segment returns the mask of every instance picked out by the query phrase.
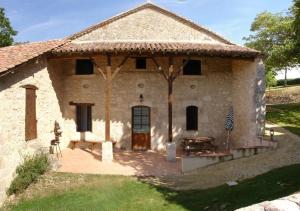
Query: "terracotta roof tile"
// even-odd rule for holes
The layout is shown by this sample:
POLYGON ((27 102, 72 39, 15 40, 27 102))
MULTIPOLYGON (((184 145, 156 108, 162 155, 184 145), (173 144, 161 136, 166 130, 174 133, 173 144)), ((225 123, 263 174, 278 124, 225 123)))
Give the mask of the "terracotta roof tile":
POLYGON ((85 53, 136 53, 151 54, 155 53, 160 54, 184 54, 204 56, 216 56, 233 57, 254 58, 258 56, 263 55, 260 52, 252 49, 232 44, 223 44, 195 43, 173 42, 147 42, 149 43, 141 42, 102 42, 80 43, 74 43, 70 42, 65 44, 64 45, 53 50, 53 54, 60 55, 73 55, 85 53))
POLYGON ((36 42, 28 43, 24 44, 16 45, 5 47, 0 48, 0 73, 2 73, 10 69, 30 60, 59 46, 66 42, 67 41, 61 40, 50 40, 52 41, 36 42))

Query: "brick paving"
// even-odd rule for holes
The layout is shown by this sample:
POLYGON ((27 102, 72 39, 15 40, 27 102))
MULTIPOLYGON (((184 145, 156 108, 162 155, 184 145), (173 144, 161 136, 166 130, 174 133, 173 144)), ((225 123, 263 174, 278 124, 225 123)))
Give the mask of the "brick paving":
POLYGON ((58 171, 62 172, 81 173, 96 174, 121 175, 134 176, 156 176, 158 177, 168 175, 176 175, 180 174, 181 164, 180 157, 177 157, 176 162, 170 162, 166 161, 166 155, 163 153, 151 151, 144 152, 124 151, 119 150, 115 150, 114 155, 114 162, 101 162, 101 150, 95 150, 75 148, 74 150, 70 149, 63 150, 63 157, 59 161, 59 166, 58 171))

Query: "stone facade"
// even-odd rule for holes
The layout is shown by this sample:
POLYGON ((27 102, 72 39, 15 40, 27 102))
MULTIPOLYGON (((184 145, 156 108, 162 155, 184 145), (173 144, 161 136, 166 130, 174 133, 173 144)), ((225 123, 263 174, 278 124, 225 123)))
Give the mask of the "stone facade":
MULTIPOLYGON (((226 135, 224 128, 225 119, 230 106, 234 106, 235 118, 235 128, 232 135, 232 142, 234 146, 258 145, 258 134, 256 128, 263 126, 258 124, 257 118, 261 118, 261 113, 256 112, 257 106, 264 107, 256 102, 258 85, 256 79, 258 70, 257 65, 259 61, 249 61, 214 58, 193 58, 202 60, 202 76, 191 76, 179 75, 174 84, 173 127, 174 140, 179 143, 183 136, 200 135, 215 137, 220 146, 224 143, 226 135), (186 107, 191 105, 197 106, 199 110, 198 120, 199 124, 199 131, 186 131, 186 107)), ((145 105, 151 107, 151 148, 159 150, 165 149, 165 143, 167 139, 167 84, 163 76, 159 73, 151 59, 147 59, 147 70, 135 70, 135 59, 129 59, 113 82, 111 109, 111 135, 119 148, 131 149, 131 110, 134 105, 145 105), (145 102, 140 103, 139 97, 142 93, 145 102)), ((78 140, 103 141, 105 128, 104 109, 104 81, 100 73, 95 70, 95 75, 75 75, 75 58, 66 60, 51 60, 48 67, 62 73, 63 83, 63 98, 60 102, 64 124, 64 132, 65 140, 78 140), (91 103, 95 104, 92 109, 93 127, 92 132, 81 133, 76 132, 75 113, 75 106, 70 105, 70 102, 81 103, 91 103)), ((116 68, 121 61, 123 57, 112 57, 112 69, 116 68)), ((161 57, 156 60, 166 69, 168 61, 167 57, 161 57)), ((105 56, 99 56, 96 61, 105 69, 105 56)), ((177 57, 175 61, 175 68, 179 68, 183 61, 184 57, 177 57)))
POLYGON ((191 24, 189 24, 185 21, 180 20, 170 16, 169 14, 164 14, 152 8, 147 8, 112 22, 80 37, 74 40, 73 42, 78 42, 105 41, 109 42, 114 41, 151 41, 166 41, 164 42, 173 41, 204 43, 212 43, 219 44, 224 42, 223 40, 215 36, 203 29, 201 30, 197 27, 195 27, 191 24))
MULTIPOLYGON (((224 123, 228 109, 232 104, 232 61, 228 59, 222 59, 202 58, 202 68, 203 74, 200 76, 186 76, 182 75, 177 78, 174 84, 174 102, 173 129, 175 142, 179 142, 182 136, 199 135, 214 136, 220 144, 225 138, 224 123), (186 107, 192 105, 199 107, 199 131, 186 131, 186 107)), ((131 149, 131 107, 138 105, 145 105, 151 107, 151 145, 152 149, 164 149, 167 136, 167 83, 161 74, 156 70, 154 64, 151 60, 147 60, 148 70, 135 70, 135 60, 130 58, 113 82, 111 109, 111 131, 112 139, 118 142, 117 146, 121 148, 131 149), (142 93, 144 97, 144 102, 140 104, 139 97, 142 93)), ((55 61, 56 65, 69 70, 60 70, 65 74, 64 79, 64 85, 63 118, 65 119, 64 130, 68 140, 80 140, 83 136, 88 140, 104 140, 104 129, 105 125, 104 118, 104 82, 102 77, 97 71, 94 75, 82 76, 74 75, 75 60, 65 60, 63 61, 55 61), (96 105, 92 108, 93 122, 93 133, 88 132, 84 134, 76 132, 75 115, 75 107, 68 104, 72 101, 78 103, 93 103, 96 105)), ((168 59, 162 57, 157 60, 165 68, 167 68, 168 59)), ((113 70, 122 59, 120 56, 112 60, 113 70)), ((175 62, 175 68, 179 68, 184 58, 180 56, 175 62)), ((100 64, 105 64, 105 57, 99 57, 97 62, 100 64)))
POLYGON ((233 60, 233 80, 232 89, 233 105, 235 116, 235 128, 232 134, 234 140, 240 140, 237 147, 244 146, 252 146, 259 145, 260 138, 263 134, 264 130, 265 102, 264 101, 264 92, 265 88, 264 77, 264 69, 260 59, 258 59, 253 62, 251 61, 245 61, 233 60))

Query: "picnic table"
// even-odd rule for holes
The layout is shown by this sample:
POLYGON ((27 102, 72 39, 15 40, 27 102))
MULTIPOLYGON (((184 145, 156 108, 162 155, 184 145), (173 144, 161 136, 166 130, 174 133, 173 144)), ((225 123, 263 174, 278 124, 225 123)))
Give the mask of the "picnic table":
POLYGON ((188 137, 183 139, 183 144, 182 142, 183 148, 183 150, 186 155, 190 155, 191 152, 199 153, 211 153, 216 151, 217 150, 217 146, 214 145, 215 138, 211 137, 206 137, 198 136, 196 137, 188 137))

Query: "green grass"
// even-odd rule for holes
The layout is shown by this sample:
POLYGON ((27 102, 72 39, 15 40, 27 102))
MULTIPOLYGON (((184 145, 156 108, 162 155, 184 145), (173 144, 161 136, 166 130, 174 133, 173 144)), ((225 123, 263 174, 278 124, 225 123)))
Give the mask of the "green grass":
POLYGON ((270 110, 267 113, 266 117, 267 121, 273 122, 274 123, 284 128, 295 134, 300 135, 300 103, 296 103, 298 104, 289 104, 277 105, 267 106, 270 107, 266 110, 270 110))
MULTIPOLYGON (((40 190, 43 194, 39 197, 36 196, 31 199, 24 199, 20 201, 15 205, 10 205, 8 208, 12 210, 157 210, 232 210, 267 200, 271 200, 288 195, 300 190, 300 165, 295 165, 274 170, 254 178, 243 181, 239 185, 231 187, 225 185, 215 188, 203 190, 177 191, 162 187, 156 186, 133 179, 129 177, 115 176, 105 176, 89 175, 87 180, 80 185, 70 188, 64 187, 65 190, 55 192, 48 188, 40 190)), ((57 174, 64 180, 64 174, 57 174)), ((75 185, 77 175, 73 175, 75 185)))

